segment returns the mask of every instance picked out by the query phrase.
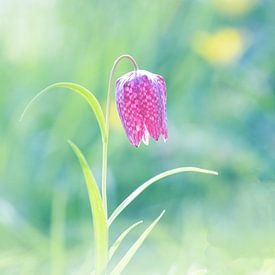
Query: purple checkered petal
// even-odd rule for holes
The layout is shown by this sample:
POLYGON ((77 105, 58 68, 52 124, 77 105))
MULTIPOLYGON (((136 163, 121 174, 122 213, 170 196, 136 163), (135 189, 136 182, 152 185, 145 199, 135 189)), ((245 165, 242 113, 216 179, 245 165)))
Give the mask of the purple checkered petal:
POLYGON ((126 133, 129 139, 130 143, 136 146, 140 145, 141 140, 148 145, 150 136, 157 140, 158 140, 161 134, 166 142, 167 138, 167 129, 166 106, 166 88, 164 79, 162 77, 143 70, 137 70, 124 75, 116 81, 116 99, 118 111, 126 133))
POLYGON ((162 118, 161 129, 161 133, 165 142, 166 142, 168 138, 167 125, 166 107, 166 86, 164 78, 158 75, 157 80, 160 93, 160 96, 162 104, 162 118))

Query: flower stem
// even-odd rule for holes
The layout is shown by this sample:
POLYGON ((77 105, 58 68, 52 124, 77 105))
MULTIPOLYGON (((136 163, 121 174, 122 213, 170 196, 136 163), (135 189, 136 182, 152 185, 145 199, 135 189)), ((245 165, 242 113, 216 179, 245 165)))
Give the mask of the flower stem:
POLYGON ((109 78, 108 89, 107 99, 106 114, 106 121, 105 119, 106 125, 107 138, 108 140, 109 132, 109 124, 110 110, 111 98, 112 92, 112 88, 113 80, 116 69, 117 66, 122 59, 127 59, 131 61, 133 63, 135 70, 138 70, 138 66, 135 60, 132 56, 128 55, 122 55, 116 59, 111 70, 109 78))
POLYGON ((102 160, 102 191, 103 207, 105 211, 106 217, 108 217, 107 198, 107 166, 108 144, 109 136, 110 108, 111 104, 112 88, 114 75, 116 70, 117 66, 121 60, 126 59, 130 60, 133 63, 135 70, 138 70, 138 66, 135 60, 132 56, 126 54, 120 56, 115 60, 112 68, 110 73, 108 85, 107 99, 106 112, 105 122, 106 128, 106 134, 107 138, 106 139, 103 143, 102 160))
POLYGON ((103 142, 102 153, 102 192, 103 208, 105 212, 106 218, 108 218, 107 201, 107 155, 108 141, 107 139, 105 143, 105 141, 103 142))

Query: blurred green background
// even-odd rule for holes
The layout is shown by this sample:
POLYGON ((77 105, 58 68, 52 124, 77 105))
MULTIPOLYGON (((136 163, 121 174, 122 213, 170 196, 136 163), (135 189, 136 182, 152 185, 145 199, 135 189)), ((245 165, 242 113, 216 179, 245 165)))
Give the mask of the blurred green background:
MULTIPOLYGON (((111 240, 115 239, 121 230, 137 220, 143 219, 145 223, 131 233, 113 260, 114 265, 149 223, 165 208, 167 212, 123 274, 275 274, 275 92, 275 27, 275 2, 271 0, 170 0, 102 1, 80 0, 0 0, 0 274, 89 274, 94 258, 92 223, 85 183, 78 163, 66 140, 72 139, 84 152, 98 180, 101 172, 101 141, 97 123, 88 106, 79 96, 59 90, 53 91, 39 100, 20 124, 19 117, 28 101, 43 88, 55 82, 69 81, 78 83, 92 90, 105 107, 108 76, 114 59, 125 53, 133 55, 141 68, 163 75, 167 82, 167 105, 169 138, 167 143, 151 141, 150 146, 132 147, 127 140, 114 107, 112 113, 108 176, 109 212, 141 183, 164 170, 181 166, 195 166, 219 171, 219 177, 197 174, 179 174, 159 182, 147 190, 126 210, 112 226, 111 240)), ((119 67, 117 77, 133 68, 126 60, 119 67)))

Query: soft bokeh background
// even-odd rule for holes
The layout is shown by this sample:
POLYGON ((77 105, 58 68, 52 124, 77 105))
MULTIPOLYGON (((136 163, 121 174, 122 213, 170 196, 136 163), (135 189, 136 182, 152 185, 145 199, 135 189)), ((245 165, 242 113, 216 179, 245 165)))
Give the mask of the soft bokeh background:
MULTIPOLYGON (((150 222, 165 208, 165 215, 123 274, 275 274, 275 80, 275 2, 271 0, 151 0, 121 1, 63 0, 0 0, 0 274, 89 274, 94 259, 92 223, 84 180, 78 163, 67 143, 67 139, 73 140, 85 153, 96 176, 100 180, 101 152, 99 130, 94 117, 86 103, 76 95, 60 90, 53 91, 39 100, 21 123, 17 122, 24 107, 39 90, 57 81, 75 81, 93 91, 104 106, 109 72, 115 58, 124 53, 133 54, 141 68, 163 75, 167 81, 169 134, 169 142, 151 142, 149 148, 143 145, 138 149, 131 147, 127 140, 114 107, 112 113, 108 176, 109 206, 111 212, 120 201, 145 180, 162 171, 179 166, 196 166, 220 171, 218 177, 196 174, 180 174, 164 180, 146 190, 119 218, 112 226, 111 241, 123 229, 137 220, 144 219, 144 223, 129 236, 111 264, 114 264, 150 222)), ((119 66, 117 76, 133 69, 127 61, 119 66)))

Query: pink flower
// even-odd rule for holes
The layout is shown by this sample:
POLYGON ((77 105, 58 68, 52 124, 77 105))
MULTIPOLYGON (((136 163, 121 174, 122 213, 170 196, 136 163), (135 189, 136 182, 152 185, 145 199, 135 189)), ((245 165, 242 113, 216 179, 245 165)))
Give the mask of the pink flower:
POLYGON ((150 136, 157 140, 158 140, 161 134, 165 142, 167 139, 167 127, 166 104, 166 85, 163 77, 144 70, 137 70, 126 74, 119 78, 116 83, 116 101, 119 115, 129 140, 131 144, 137 147, 140 145, 141 139, 148 146, 150 136))

